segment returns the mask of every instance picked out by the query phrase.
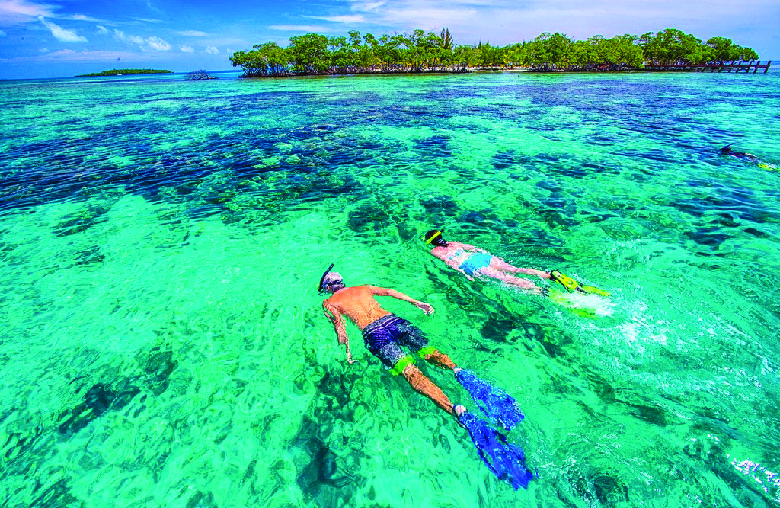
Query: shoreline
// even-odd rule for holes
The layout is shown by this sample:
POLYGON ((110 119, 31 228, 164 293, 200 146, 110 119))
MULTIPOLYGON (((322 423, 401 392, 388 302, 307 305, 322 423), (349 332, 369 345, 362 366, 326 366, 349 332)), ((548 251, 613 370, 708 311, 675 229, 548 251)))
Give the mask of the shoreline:
MULTIPOLYGON (((728 65, 686 66, 677 67, 673 66, 655 66, 639 68, 583 69, 541 69, 525 67, 487 68, 473 67, 451 70, 364 70, 352 72, 293 73, 270 75, 240 75, 239 79, 295 78, 300 77, 330 77, 400 75, 412 76, 417 75, 443 75, 458 74, 503 73, 552 74, 603 74, 656 73, 732 73, 728 65)), ((735 73, 743 71, 747 74, 755 74, 760 69, 766 68, 760 74, 766 74, 772 61, 767 64, 744 64, 735 73), (752 70, 757 67, 756 72, 746 72, 745 66, 752 70)), ((739 67, 736 63, 733 67, 739 67)))

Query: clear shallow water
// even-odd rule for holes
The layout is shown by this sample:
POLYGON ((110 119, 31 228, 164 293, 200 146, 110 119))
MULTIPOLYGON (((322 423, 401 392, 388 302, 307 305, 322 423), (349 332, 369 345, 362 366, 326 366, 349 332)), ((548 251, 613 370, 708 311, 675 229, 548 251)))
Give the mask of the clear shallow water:
MULTIPOLYGON (((181 76, 46 81, 0 82, 0 118, 0 498, 6 506, 413 506, 458 507, 487 506, 780 506, 779 304, 780 174, 716 153, 729 142, 776 166, 780 160, 780 79, 773 75, 493 75, 241 80, 230 74, 217 81, 185 82, 181 76), (461 427, 383 368, 365 349, 356 327, 348 328, 357 362, 347 366, 313 288, 331 261, 350 283, 388 286, 435 305, 430 318, 402 301, 383 301, 387 308, 413 321, 458 362, 510 392, 519 402, 527 419, 510 437, 523 446, 540 479, 519 493, 490 476, 461 427), (427 230, 440 225, 451 238, 485 247, 519 266, 556 269, 613 292, 594 319, 490 283, 472 283, 432 259, 418 238, 427 230)), ((458 402, 474 405, 451 376, 423 364, 422 369, 458 402)))

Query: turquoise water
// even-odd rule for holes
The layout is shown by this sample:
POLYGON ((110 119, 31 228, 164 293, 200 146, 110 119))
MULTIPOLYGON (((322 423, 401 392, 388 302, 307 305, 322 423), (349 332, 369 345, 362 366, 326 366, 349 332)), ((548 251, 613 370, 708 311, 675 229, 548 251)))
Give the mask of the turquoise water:
MULTIPOLYGON (((753 507, 780 506, 780 346, 776 338, 780 317, 780 174, 716 152, 729 142, 771 164, 780 164, 780 78, 776 75, 709 74, 376 76, 243 81, 233 72, 216 81, 188 82, 181 76, 0 82, 0 498, 3 506, 418 507, 753 507), (381 304, 418 325, 451 358, 514 395, 527 418, 509 437, 522 446, 539 478, 518 493, 492 476, 457 423, 390 373, 365 350, 358 329, 348 327, 356 363, 348 366, 314 288, 331 261, 349 283, 389 286, 435 306, 430 317, 407 303, 385 298, 381 304), (419 237, 433 227, 445 227, 448 237, 483 247, 519 266, 559 270, 613 293, 589 304, 595 318, 487 281, 470 282, 429 255, 419 237)), ((421 368, 457 402, 474 404, 450 374, 423 364, 421 368)))

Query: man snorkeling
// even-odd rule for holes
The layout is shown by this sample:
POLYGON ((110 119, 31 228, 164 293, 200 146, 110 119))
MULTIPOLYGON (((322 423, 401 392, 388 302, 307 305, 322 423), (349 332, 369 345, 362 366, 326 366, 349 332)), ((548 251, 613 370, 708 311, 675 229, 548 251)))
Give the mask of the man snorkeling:
POLYGON ((764 162, 763 162, 756 156, 747 152, 743 152, 735 151, 731 149, 731 144, 730 144, 720 149, 721 155, 726 155, 731 156, 754 163, 756 163, 759 168, 767 170, 774 171, 778 169, 776 165, 764 162))
POLYGON ((721 155, 726 155, 753 162, 758 162, 759 160, 755 155, 745 152, 733 151, 730 144, 720 149, 721 155))
POLYGON ((391 369, 394 375, 403 375, 413 389, 429 398, 442 409, 457 418, 466 410, 462 405, 455 406, 439 387, 421 372, 414 363, 412 357, 404 353, 400 346, 405 346, 427 361, 442 368, 450 369, 457 374, 460 370, 447 355, 430 346, 423 332, 406 320, 391 313, 381 307, 375 296, 390 296, 410 303, 422 310, 426 314, 431 314, 435 311, 431 305, 421 302, 395 290, 369 285, 346 287, 342 277, 339 273, 331 271, 333 264, 323 275, 319 288, 320 293, 329 293, 333 294, 323 304, 325 315, 334 325, 338 343, 346 346, 347 362, 353 363, 350 347, 343 316, 347 317, 362 330, 365 344, 369 351, 391 369))
POLYGON ((530 281, 510 274, 520 273, 530 275, 560 283, 568 290, 584 293, 594 293, 604 296, 608 296, 609 292, 590 286, 585 286, 556 270, 547 272, 528 268, 518 268, 508 263, 501 258, 493 255, 484 250, 468 244, 445 240, 441 230, 430 230, 425 235, 425 241, 427 245, 434 245, 431 254, 445 262, 449 266, 463 273, 471 280, 475 277, 485 276, 497 279, 505 283, 536 294, 547 295, 548 291, 535 285, 530 281))
POLYGON ((447 413, 455 417, 459 424, 467 430, 482 460, 496 477, 511 484, 515 490, 521 487, 526 488, 535 475, 526 467, 524 453, 520 447, 509 442, 506 436, 492 428, 487 422, 468 412, 463 405, 454 405, 443 391, 419 370, 410 356, 402 351, 401 346, 407 347, 427 361, 442 368, 452 370, 457 380, 472 396, 480 409, 490 421, 508 431, 520 423, 524 417, 515 400, 505 392, 476 377, 471 371, 460 368, 445 354, 430 346, 422 331, 404 319, 394 315, 381 307, 375 296, 388 296, 411 303, 427 314, 435 312, 431 305, 414 299, 396 290, 368 285, 347 287, 339 273, 333 271, 333 263, 323 274, 318 289, 320 293, 331 293, 330 297, 323 302, 326 317, 333 323, 338 342, 346 346, 347 362, 353 363, 343 315, 347 317, 362 330, 365 344, 369 351, 391 369, 393 375, 403 375, 413 389, 427 397, 447 413))

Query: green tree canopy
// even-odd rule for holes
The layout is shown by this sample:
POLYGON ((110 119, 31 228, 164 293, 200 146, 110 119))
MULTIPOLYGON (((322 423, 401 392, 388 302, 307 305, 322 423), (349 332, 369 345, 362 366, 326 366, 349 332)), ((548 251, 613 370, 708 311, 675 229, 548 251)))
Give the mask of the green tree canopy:
POLYGON ((369 32, 362 37, 359 31, 351 29, 346 36, 328 37, 314 33, 290 37, 288 46, 284 48, 272 42, 256 45, 249 51, 237 51, 230 58, 233 66, 242 67, 246 76, 276 76, 335 73, 386 72, 463 71, 472 68, 492 69, 517 66, 540 70, 606 70, 639 69, 646 65, 658 66, 698 64, 736 60, 758 60, 756 51, 734 44, 729 38, 713 37, 704 42, 694 36, 669 27, 657 33, 647 32, 639 36, 628 34, 607 38, 598 34, 583 40, 574 40, 562 33, 543 33, 532 40, 500 47, 481 42, 476 45, 457 45, 449 29, 443 28, 439 34, 418 29, 409 33, 375 36, 369 32))

